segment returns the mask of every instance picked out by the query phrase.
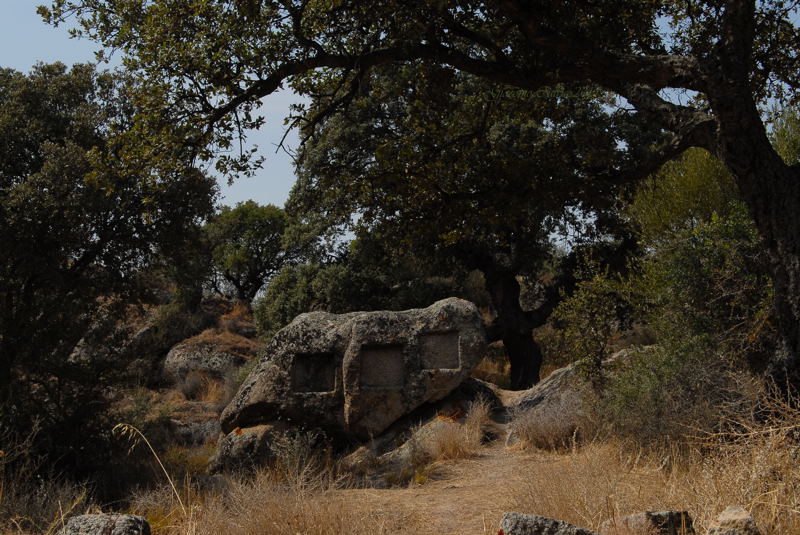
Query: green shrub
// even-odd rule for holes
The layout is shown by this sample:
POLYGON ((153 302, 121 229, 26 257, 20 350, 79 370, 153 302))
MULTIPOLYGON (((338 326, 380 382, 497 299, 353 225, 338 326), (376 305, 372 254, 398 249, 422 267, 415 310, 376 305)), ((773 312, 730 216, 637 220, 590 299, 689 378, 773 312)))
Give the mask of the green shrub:
POLYGON ((560 362, 576 362, 584 377, 591 382, 597 392, 603 392, 607 378, 602 364, 611 354, 613 335, 627 328, 629 321, 626 311, 626 303, 620 292, 623 288, 623 284, 600 271, 599 267, 591 261, 587 261, 587 265, 580 273, 583 279, 578 282, 572 294, 561 301, 552 314, 550 322, 551 328, 544 332, 544 344, 549 354, 558 353, 560 362))

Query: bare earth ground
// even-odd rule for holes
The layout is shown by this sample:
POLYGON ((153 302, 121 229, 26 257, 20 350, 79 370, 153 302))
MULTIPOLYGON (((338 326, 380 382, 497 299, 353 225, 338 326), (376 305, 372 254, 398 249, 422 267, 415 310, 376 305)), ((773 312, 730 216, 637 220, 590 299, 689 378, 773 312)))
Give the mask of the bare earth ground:
POLYGON ((437 462, 425 484, 399 489, 353 489, 341 491, 351 500, 364 506, 372 514, 384 521, 388 532, 448 535, 496 534, 502 514, 513 506, 513 499, 505 483, 518 477, 537 463, 552 462, 543 456, 505 447, 502 437, 484 449, 477 458, 437 462))

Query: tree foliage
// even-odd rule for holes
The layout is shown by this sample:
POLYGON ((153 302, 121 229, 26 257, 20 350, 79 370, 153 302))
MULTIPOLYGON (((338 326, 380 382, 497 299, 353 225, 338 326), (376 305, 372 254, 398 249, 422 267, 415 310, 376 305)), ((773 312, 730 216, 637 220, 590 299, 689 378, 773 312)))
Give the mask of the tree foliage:
POLYGON ((631 289, 643 319, 651 324, 662 343, 677 345, 684 339, 705 338, 706 344, 730 358, 749 362, 752 368, 763 370, 772 346, 773 322, 771 305, 772 288, 769 278, 769 260, 766 248, 742 202, 736 197, 731 176, 706 151, 697 150, 686 153, 679 161, 668 164, 653 180, 641 186, 628 212, 639 228, 646 255, 641 259, 637 276, 631 279, 631 289))
POLYGON ((525 387, 538 380, 538 351, 531 339, 532 329, 545 320, 559 293, 551 289, 548 296, 530 310, 521 309, 518 276, 536 279, 554 251, 554 237, 572 233, 572 239, 603 233, 588 222, 609 221, 619 194, 627 184, 627 173, 641 154, 642 147, 659 135, 604 106, 604 93, 597 91, 572 92, 565 88, 534 92, 509 92, 498 86, 446 69, 420 65, 381 68, 346 111, 326 118, 299 153, 300 178, 287 205, 295 214, 351 229, 359 236, 374 234, 389 244, 388 251, 398 262, 410 255, 445 273, 476 270, 482 271, 497 319, 490 329, 491 339, 503 339, 511 359, 515 387, 525 387))
POLYGON ((265 284, 285 265, 294 261, 295 253, 286 246, 284 236, 288 222, 285 211, 273 205, 259 205, 252 200, 237 204, 233 209, 224 205, 216 216, 204 227, 210 243, 212 260, 214 267, 228 285, 232 287, 236 298, 249 304, 265 284))
POLYGON ((81 341, 107 339, 111 348, 120 309, 142 284, 140 275, 159 251, 181 243, 186 229, 196 224, 210 209, 214 183, 196 171, 152 181, 114 167, 109 131, 130 119, 123 79, 95 72, 91 66, 38 65, 27 75, 8 69, 0 70, 0 251, 0 403, 0 427, 24 431, 39 427, 37 447, 70 471, 89 470, 102 454, 102 448, 88 448, 93 437, 101 441, 107 433, 96 425, 107 407, 104 389, 120 382, 124 367, 114 360, 114 352, 81 351, 81 341))
POLYGON ((366 235, 350 242, 346 250, 336 258, 323 263, 312 261, 283 267, 271 281, 263 295, 255 301, 254 316, 261 335, 267 338, 286 325, 299 314, 315 310, 341 313, 364 310, 399 310, 425 307, 437 300, 452 296, 466 296, 474 300, 475 296, 470 293, 465 274, 453 273, 447 277, 436 276, 436 271, 423 259, 411 256, 398 257, 392 249, 391 242, 374 235, 366 235))
POLYGON ((731 172, 740 194, 769 252, 781 346, 774 360, 775 374, 800 372, 800 217, 795 205, 786 200, 800 198, 800 169, 787 163, 771 145, 759 106, 771 98, 790 103, 800 97, 800 31, 795 23, 798 6, 793 0, 654 1, 638 0, 621 4, 583 0, 566 2, 503 0, 436 2, 396 1, 367 4, 358 1, 310 2, 303 0, 135 0, 128 2, 101 0, 56 0, 41 12, 51 23, 76 13, 83 32, 125 55, 125 64, 142 82, 136 94, 142 109, 130 132, 145 154, 159 147, 175 147, 174 152, 158 156, 163 163, 182 158, 184 150, 233 172, 249 169, 252 162, 244 149, 216 160, 217 150, 231 149, 242 128, 257 127, 264 122, 257 112, 261 99, 288 83, 298 92, 310 94, 326 104, 298 117, 310 131, 333 111, 353 101, 376 65, 419 61, 452 68, 494 82, 532 91, 560 85, 604 88, 622 98, 627 111, 660 128, 665 137, 652 145, 637 167, 638 177, 646 176, 689 147, 703 147, 716 155, 731 172))

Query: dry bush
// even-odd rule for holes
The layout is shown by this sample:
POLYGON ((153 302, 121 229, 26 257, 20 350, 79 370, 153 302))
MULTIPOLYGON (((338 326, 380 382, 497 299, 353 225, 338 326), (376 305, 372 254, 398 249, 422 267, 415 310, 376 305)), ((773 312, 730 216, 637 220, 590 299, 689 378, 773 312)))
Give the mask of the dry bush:
POLYGON ((64 516, 87 506, 89 492, 86 486, 82 484, 72 483, 54 475, 44 476, 40 475, 40 465, 30 454, 30 448, 37 431, 34 429, 27 437, 19 438, 7 433, 0 432, 0 532, 9 534, 46 533, 53 533, 60 529, 64 516))
POLYGON ((241 335, 245 335, 249 338, 256 333, 252 311, 251 311, 246 304, 236 302, 230 312, 219 317, 218 324, 220 329, 241 335))

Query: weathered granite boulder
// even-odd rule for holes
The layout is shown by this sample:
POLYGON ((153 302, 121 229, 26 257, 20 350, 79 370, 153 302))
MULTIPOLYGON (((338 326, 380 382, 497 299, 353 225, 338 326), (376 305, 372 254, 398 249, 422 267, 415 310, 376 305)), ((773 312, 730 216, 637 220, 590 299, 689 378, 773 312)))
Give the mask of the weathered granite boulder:
POLYGON ((595 532, 587 529, 577 527, 568 523, 550 518, 537 515, 510 512, 505 513, 501 521, 500 528, 504 535, 600 535, 595 532))
POLYGON ((685 511, 646 511, 640 513, 632 514, 619 519, 609 520, 603 523, 600 529, 601 535, 691 535, 695 533, 690 515, 685 511))
POLYGON ((512 445, 520 441, 527 442, 536 447, 548 447, 566 444, 573 439, 587 421, 589 405, 586 400, 591 399, 591 387, 582 377, 578 368, 574 365, 569 365, 553 372, 547 377, 529 389, 511 394, 508 401, 509 409, 512 419, 507 437, 507 445, 512 445))
POLYGON ((436 303, 427 308, 396 312, 389 311, 359 312, 340 315, 318 312, 300 315, 289 325, 277 333, 265 349, 260 362, 247 378, 232 401, 221 414, 223 432, 278 421, 313 427, 363 440, 379 435, 398 419, 425 403, 440 400, 458 387, 485 354, 485 336, 482 319, 475 305, 463 300, 451 298, 436 303))
POLYGON ((131 515, 113 514, 90 514, 71 517, 66 522, 63 528, 59 531, 59 535, 151 535, 150 526, 143 517, 131 515))
POLYGON ((212 340, 191 338, 174 346, 166 356, 163 366, 163 374, 166 379, 176 382, 183 380, 189 372, 196 371, 202 372, 214 377, 221 378, 230 370, 240 366, 247 360, 240 355, 227 351, 212 340))
POLYGON ((709 528, 708 535, 761 535, 761 532, 749 512, 743 508, 738 506, 729 506, 718 517, 715 523, 709 528))

